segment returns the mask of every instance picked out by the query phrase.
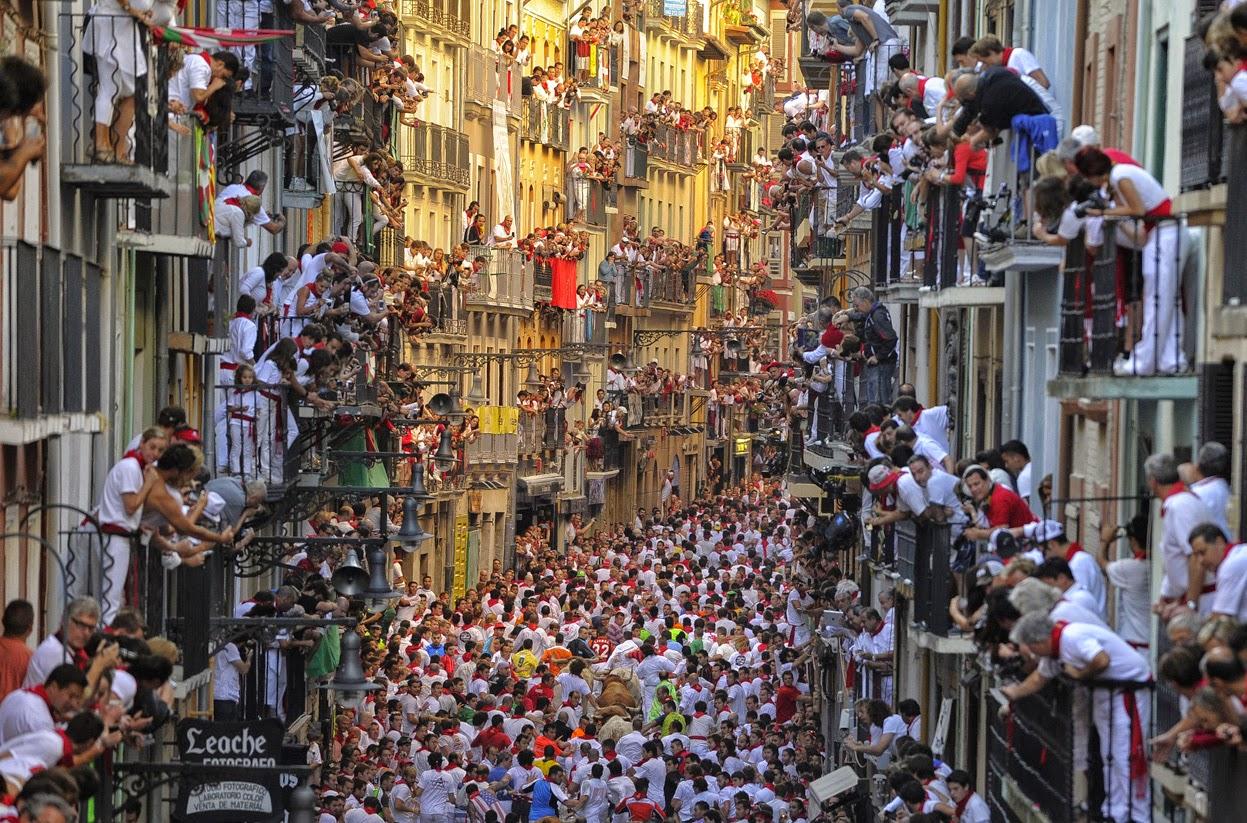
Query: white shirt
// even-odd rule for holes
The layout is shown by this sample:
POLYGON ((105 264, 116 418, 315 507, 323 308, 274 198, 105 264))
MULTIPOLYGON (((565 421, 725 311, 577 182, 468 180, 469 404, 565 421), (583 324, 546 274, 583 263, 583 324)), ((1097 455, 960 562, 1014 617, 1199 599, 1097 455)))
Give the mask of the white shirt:
POLYGON ((1239 544, 1231 547, 1217 570, 1216 577, 1217 587, 1212 606, 1213 613, 1230 615, 1240 622, 1247 620, 1247 544, 1239 544))
POLYGON ((134 532, 138 528, 142 517, 142 507, 137 508, 133 513, 126 513, 123 495, 139 493, 144 483, 144 472, 137 459, 128 457, 122 459, 112 467, 106 478, 98 507, 98 516, 101 524, 113 524, 134 532))
POLYGON ((1143 168, 1119 163, 1113 166, 1109 175, 1109 181, 1115 192, 1121 180, 1129 180, 1132 184, 1146 211, 1149 212, 1170 199, 1162 185, 1148 172, 1143 168))
POLYGON ((34 773, 54 767, 68 759, 73 759, 71 746, 62 732, 52 729, 47 729, 26 734, 8 741, 0 749, 0 774, 22 785, 34 773))
POLYGON ((241 654, 236 644, 230 642, 213 658, 214 678, 213 699, 220 701, 238 701, 240 697, 240 673, 233 664, 242 660, 241 654))
POLYGON ((944 459, 948 456, 947 451, 934 439, 920 432, 915 431, 917 437, 913 445, 914 454, 925 456, 933 467, 942 467, 944 459))
POLYGON ((455 782, 448 772, 440 771, 427 771, 421 774, 419 784, 422 791, 419 799, 422 814, 434 815, 441 814, 449 815, 454 813, 453 802, 453 795, 456 789, 455 782))
POLYGON ((265 273, 263 267, 255 267, 242 274, 240 278, 240 293, 252 296, 256 300, 257 305, 262 303, 268 291, 268 287, 265 280, 265 273))
MULTIPOLYGON (((1161 504, 1162 519, 1161 524, 1161 560, 1164 573, 1160 592, 1163 597, 1185 601, 1188 582, 1188 560, 1192 552, 1188 540, 1189 535, 1196 526, 1212 520, 1212 515, 1203 501, 1193 493, 1183 490, 1164 499, 1161 504)), ((1211 582, 1210 575, 1206 582, 1211 582)))
POLYGON ((1029 461, 1017 475, 1015 481, 1016 492, 1028 505, 1032 490, 1031 471, 1032 463, 1029 461))
POLYGON ((412 792, 411 788, 405 783, 396 783, 390 794, 390 803, 391 813, 395 823, 416 823, 418 816, 418 812, 402 811, 397 810, 396 802, 401 801, 407 804, 411 804, 412 792))
POLYGON ((949 414, 947 405, 943 405, 921 409, 911 426, 918 434, 926 436, 933 440, 947 453, 949 449, 948 431, 949 425, 949 414))
MULTIPOLYGON (((218 208, 225 200, 233 198, 241 199, 250 196, 262 196, 255 193, 244 184, 238 183, 226 186, 217 192, 217 202, 218 208)), ((259 226, 267 224, 272 220, 261 204, 258 211, 248 223, 259 226)))
POLYGON ((1011 69, 1019 74, 1031 74, 1040 70, 1039 61, 1028 50, 1020 48, 1014 48, 1009 50, 1009 62, 1005 64, 1005 68, 1011 69))
POLYGON ((233 317, 229 323, 228 332, 230 343, 230 351, 223 358, 224 362, 237 364, 241 363, 254 364, 254 354, 258 330, 256 323, 249 317, 233 317))
POLYGON ((1226 514, 1230 496, 1230 486, 1223 478, 1214 476, 1199 480, 1189 486, 1189 490, 1203 501, 1211 514, 1211 521, 1217 525, 1228 538, 1232 536, 1226 514))
POLYGON ((24 688, 8 694, 0 704, 0 745, 24 735, 33 732, 54 729, 55 722, 47 702, 39 695, 24 688))
POLYGON ((1151 678, 1151 672, 1145 659, 1116 634, 1107 628, 1085 623, 1068 623, 1060 634, 1058 661, 1062 664, 1069 664, 1084 670, 1101 651, 1108 653, 1110 661, 1108 667, 1098 675, 1098 679, 1119 681, 1144 682, 1151 678))
POLYGON ((58 666, 72 660, 72 656, 54 633, 43 640, 36 649, 30 660, 23 683, 24 688, 44 684, 50 672, 58 666))
POLYGON ((1079 583, 1075 582, 1064 592, 1063 596, 1066 601, 1076 604, 1102 617, 1104 616, 1104 612, 1100 607, 1093 595, 1083 587, 1079 583))
POLYGON ((1107 576, 1119 595, 1117 611, 1117 631, 1128 643, 1145 645, 1150 643, 1151 623, 1149 573, 1149 563, 1145 560, 1131 557, 1110 562, 1107 566, 1107 576))
POLYGON ((991 823, 991 814, 990 809, 986 801, 976 791, 968 801, 959 819, 960 823, 991 823))
POLYGON ((1070 566, 1077 584, 1091 596, 1095 605, 1094 611, 1103 616, 1107 613, 1107 591, 1102 573, 1098 562, 1087 551, 1081 550, 1067 556, 1067 561, 1070 566))
POLYGON ((169 99, 178 101, 189 110, 196 105, 191 93, 192 88, 203 91, 207 89, 211 82, 211 63, 199 53, 191 53, 186 55, 181 69, 171 78, 168 89, 169 99))

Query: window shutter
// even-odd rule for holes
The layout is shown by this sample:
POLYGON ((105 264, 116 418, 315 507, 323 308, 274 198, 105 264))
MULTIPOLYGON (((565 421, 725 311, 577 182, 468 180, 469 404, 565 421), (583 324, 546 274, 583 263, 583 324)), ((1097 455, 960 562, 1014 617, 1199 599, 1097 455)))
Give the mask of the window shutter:
POLYGON ((786 29, 786 13, 772 13, 771 22, 771 36, 770 51, 772 57, 782 59, 787 63, 788 57, 788 33, 786 29))
POLYGON ((1233 454, 1234 438, 1234 383, 1235 365, 1233 361, 1204 364, 1200 378, 1201 413, 1200 420, 1200 444, 1215 441, 1225 445, 1233 454))

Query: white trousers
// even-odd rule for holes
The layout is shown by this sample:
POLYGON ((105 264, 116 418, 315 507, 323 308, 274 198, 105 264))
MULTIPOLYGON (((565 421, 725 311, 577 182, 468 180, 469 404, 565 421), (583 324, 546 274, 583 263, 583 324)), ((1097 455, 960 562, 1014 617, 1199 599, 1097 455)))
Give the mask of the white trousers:
MULTIPOLYGON (((1096 689, 1092 697, 1093 719, 1100 737, 1100 751, 1103 762, 1105 791, 1106 795, 1102 812, 1107 818, 1118 823, 1144 823, 1150 820, 1150 778, 1146 776, 1132 783, 1130 772, 1130 757, 1132 720, 1125 707, 1125 696, 1121 690, 1096 689)), ((1145 739, 1149 733, 1150 703, 1147 691, 1141 690, 1135 694, 1140 726, 1145 739)))
MULTIPOLYGON (((260 18, 259 0, 216 0, 216 26, 231 29, 258 29, 260 18)), ((255 76, 256 55, 257 51, 255 45, 231 48, 251 74, 246 84, 249 89, 259 80, 255 76)))
POLYGON ((1142 275, 1143 283, 1141 335, 1122 369, 1136 375, 1145 375, 1169 373, 1185 370, 1187 363, 1182 343, 1182 332, 1178 291, 1181 274, 1180 243, 1185 231, 1177 221, 1166 221, 1153 227, 1142 252, 1142 275))
POLYGON ((129 537, 121 535, 104 535, 105 539, 100 579, 101 583, 99 598, 101 609, 101 625, 110 625, 125 601, 125 586, 130 566, 131 542, 129 537))

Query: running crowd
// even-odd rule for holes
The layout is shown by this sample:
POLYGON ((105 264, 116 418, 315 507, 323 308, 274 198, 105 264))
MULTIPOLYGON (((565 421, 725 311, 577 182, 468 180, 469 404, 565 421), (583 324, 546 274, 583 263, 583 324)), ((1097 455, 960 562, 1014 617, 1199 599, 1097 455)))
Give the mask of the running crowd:
MULTIPOLYGON (((640 511, 629 525, 570 530, 565 553, 551 548, 548 535, 526 536, 519 569, 482 571, 479 583, 457 599, 431 591, 431 581, 395 581, 406 592, 392 613, 363 627, 365 672, 380 687, 358 711, 340 709, 328 734, 313 733, 309 759, 321 804, 320 823, 366 823, 469 820, 478 823, 536 821, 807 821, 835 819, 810 795, 809 784, 829 770, 819 711, 822 700, 812 666, 822 647, 811 631, 834 599, 842 574, 814 519, 786 498, 779 486, 761 481, 688 503, 669 497, 666 510, 640 511)), ((897 797, 916 813, 924 808, 977 823, 990 819, 966 772, 949 771, 920 740, 921 726, 911 715, 904 736, 892 733, 900 717, 881 702, 863 714, 864 750, 887 733, 884 748, 898 752, 897 797)))

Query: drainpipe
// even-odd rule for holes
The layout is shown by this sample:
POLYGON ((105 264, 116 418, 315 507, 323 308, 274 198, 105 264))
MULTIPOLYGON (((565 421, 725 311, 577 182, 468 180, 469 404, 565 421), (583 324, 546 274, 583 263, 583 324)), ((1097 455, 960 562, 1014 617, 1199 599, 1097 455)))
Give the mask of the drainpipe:
MULTIPOLYGON (((59 138, 62 133, 60 100, 45 102, 47 144, 44 165, 44 175, 46 183, 46 208, 41 217, 45 232, 44 243, 56 248, 63 248, 62 237, 62 213, 59 174, 61 166, 61 143, 59 138)), ((59 25, 52 25, 45 35, 45 54, 48 60, 45 70, 48 88, 60 92, 60 79, 59 25)), ((45 20, 57 22, 62 4, 48 1, 43 4, 42 12, 45 20)))

